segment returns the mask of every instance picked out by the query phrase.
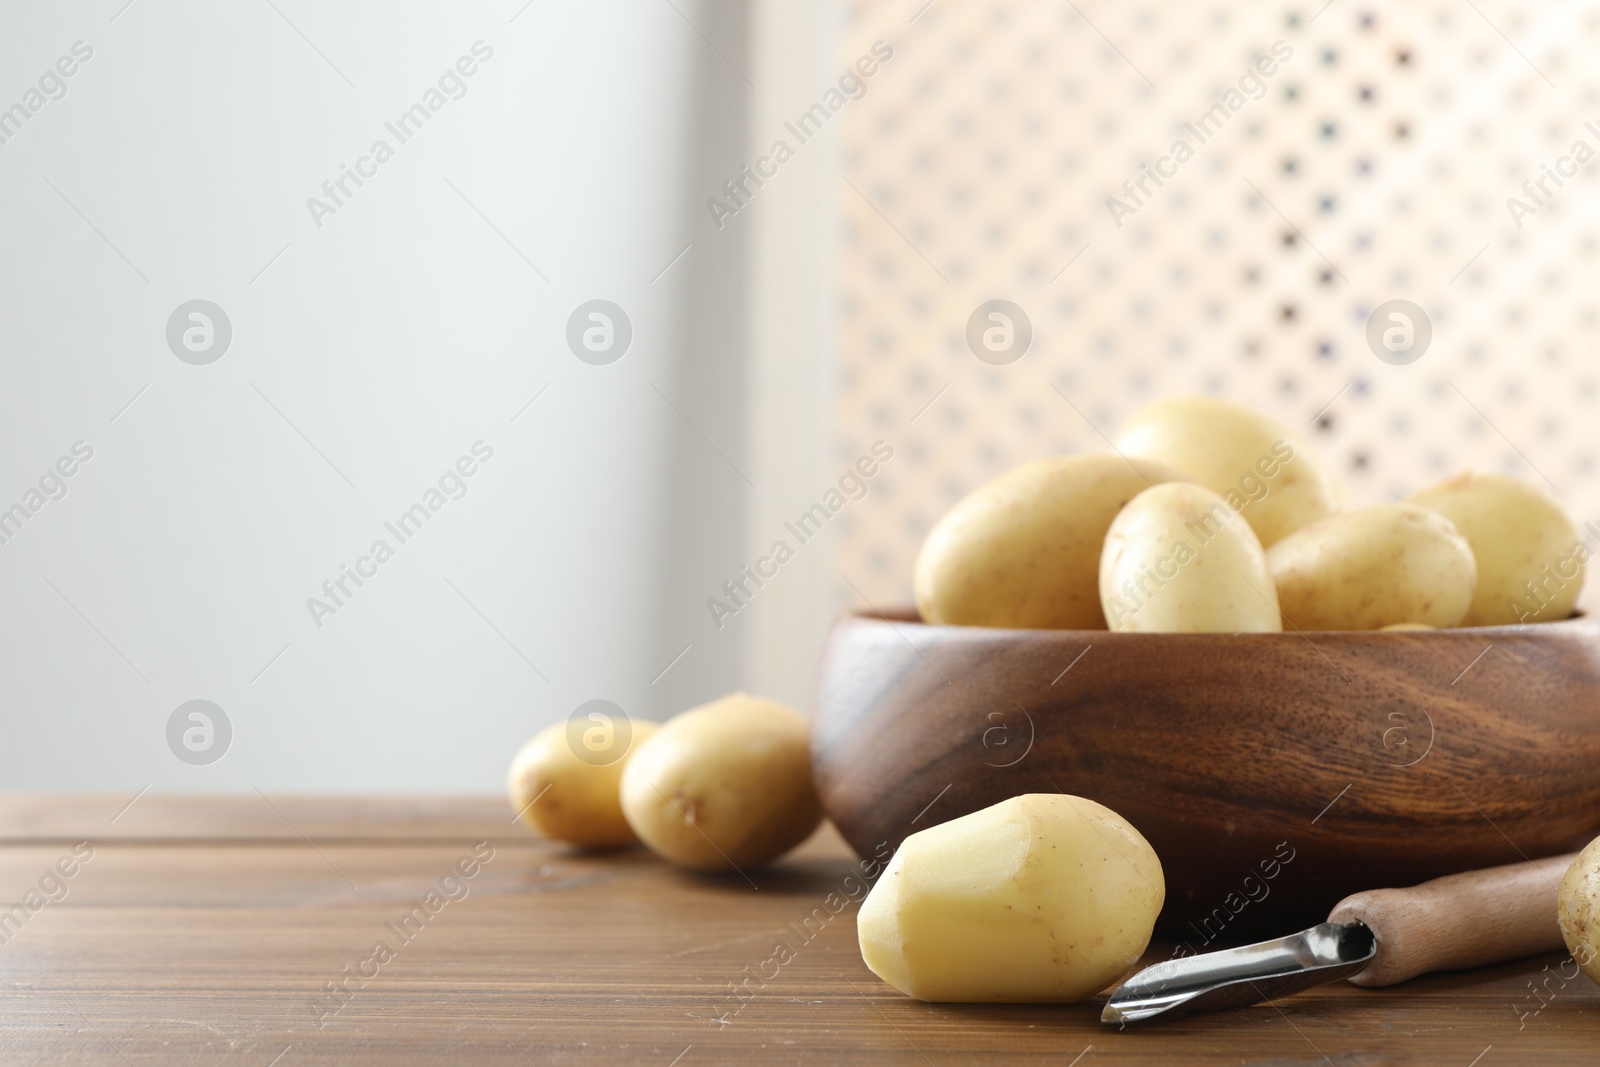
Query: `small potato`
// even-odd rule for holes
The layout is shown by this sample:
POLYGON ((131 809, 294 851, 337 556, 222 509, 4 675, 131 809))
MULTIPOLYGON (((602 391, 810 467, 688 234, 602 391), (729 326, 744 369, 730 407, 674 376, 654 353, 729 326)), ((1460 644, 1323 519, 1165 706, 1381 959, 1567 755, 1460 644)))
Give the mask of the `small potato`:
POLYGON ((1123 505, 1148 486, 1182 477, 1159 463, 1130 461, 1115 455, 1083 455, 1048 459, 1020 466, 968 495, 940 519, 928 535, 917 558, 914 578, 915 600, 924 621, 933 624, 1045 629, 1106 629, 1097 589, 1098 559, 1107 529, 1123 505))
POLYGON ((1476 585, 1476 566, 1470 545, 1444 516, 1415 505, 1402 503, 1373 506, 1334 515, 1300 529, 1274 544, 1266 553, 1283 617, 1301 630, 1373 630, 1400 624, 1423 624, 1430 627, 1454 627, 1468 611, 1476 585))
POLYGON ((1558 921, 1565 943, 1575 962, 1591 980, 1600 983, 1600 837, 1581 851, 1562 879, 1558 891, 1558 921))
POLYGON ((1172 482, 1147 489, 1132 500, 1110 525, 1101 558, 1098 583, 1103 610, 1112 630, 1128 632, 1281 632, 1282 626, 1277 597, 1261 546, 1250 526, 1215 492, 1194 483, 1172 482))
POLYGON ((589 848, 617 847, 634 843, 637 839, 624 818, 620 798, 620 782, 625 764, 641 743, 659 728, 653 721, 633 720, 620 724, 609 720, 576 726, 563 721, 543 729, 516 754, 508 773, 508 791, 512 809, 534 830, 556 839, 589 848))
POLYGON ((927 1002, 1073 1002, 1103 990, 1136 962, 1147 946, 1166 894, 1160 859, 1139 832, 1115 812, 1087 799, 1059 794, 1026 794, 914 834, 905 840, 858 911, 857 928, 863 960, 874 973, 901 992, 927 1002))
POLYGON ((1505 625, 1562 620, 1572 614, 1584 582, 1584 566, 1591 553, 1560 504, 1544 490, 1503 475, 1466 472, 1411 496, 1408 501, 1448 517, 1471 546, 1477 562, 1478 582, 1473 600, 1461 626, 1505 625))
POLYGON ((1290 533, 1339 510, 1341 497, 1337 483, 1302 436, 1271 417, 1240 405, 1205 397, 1174 397, 1152 403, 1134 415, 1115 442, 1119 452, 1167 464, 1188 478, 1224 496, 1231 507, 1248 521, 1265 548, 1290 533))
POLYGON ((668 721, 633 754, 622 776, 622 810, 635 833, 652 851, 682 866, 705 870, 741 870, 770 861, 805 840, 822 821, 821 805, 812 781, 808 723, 804 716, 776 702, 737 693, 683 713, 668 721))

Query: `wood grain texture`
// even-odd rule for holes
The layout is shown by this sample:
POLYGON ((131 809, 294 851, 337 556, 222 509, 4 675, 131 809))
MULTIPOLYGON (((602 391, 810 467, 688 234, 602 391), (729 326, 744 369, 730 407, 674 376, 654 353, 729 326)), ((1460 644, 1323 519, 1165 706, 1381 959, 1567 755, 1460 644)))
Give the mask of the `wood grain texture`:
POLYGON ((1414 887, 1368 890, 1343 899, 1330 913, 1329 922, 1361 922, 1373 931, 1379 954, 1366 969, 1349 980, 1360 986, 1373 987, 1392 985, 1424 973, 1468 968, 1562 949, 1564 941, 1556 918, 1559 882, 1578 854, 1569 853, 1541 860, 1446 876, 1414 887))
POLYGON ((1600 621, 1588 617, 1534 626, 1406 633, 1170 634, 1003 630, 922 625, 906 614, 885 618, 843 617, 831 631, 820 668, 813 720, 813 764, 826 811, 858 852, 1021 793, 1060 791, 1088 797, 1119 811, 1149 840, 1162 860, 1168 892, 1159 930, 1189 940, 1280 934, 1321 921, 1339 899, 1358 890, 1416 884, 1441 875, 1572 851, 1600 832, 1600 621))
POLYGON ((1183 1018, 1119 1032, 1098 1023, 1100 1002, 1071 1006, 928 1006, 900 996, 866 971, 856 947, 853 904, 829 913, 828 894, 848 894, 855 862, 843 842, 827 828, 782 865, 741 878, 688 876, 638 852, 578 854, 514 828, 501 798, 272 800, 305 833, 286 837, 273 829, 274 807, 251 797, 166 799, 151 808, 148 839, 118 830, 148 796, 105 831, 122 798, 0 798, 0 822, 18 832, 22 813, 48 813, 50 834, 0 845, 0 900, 18 900, 80 840, 95 850, 67 881, 67 896, 37 912, 0 947, 6 1002, 0 1021, 0 1063, 137 1065, 472 1064, 875 1064, 1042 1063, 1195 1064, 1469 1064, 1492 1045, 1482 1063, 1590 1064, 1600 1039, 1600 990, 1582 978, 1561 984, 1558 955, 1371 992, 1343 984, 1223 1016, 1183 1018), (486 838, 495 850, 462 899, 447 904, 403 945, 388 926, 438 886, 441 873, 486 838), (320 1017, 316 999, 323 985, 369 956, 378 938, 399 944, 393 958, 334 1015, 320 1017), (764 967, 780 941, 794 949, 787 963, 764 967), (728 987, 764 970, 742 993, 728 987))

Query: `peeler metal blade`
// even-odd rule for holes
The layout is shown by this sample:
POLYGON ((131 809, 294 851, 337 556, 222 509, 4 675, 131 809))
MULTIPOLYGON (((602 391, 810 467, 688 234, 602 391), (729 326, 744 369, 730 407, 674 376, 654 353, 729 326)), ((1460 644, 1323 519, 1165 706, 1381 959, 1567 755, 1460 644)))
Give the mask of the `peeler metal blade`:
POLYGON ((1378 943, 1366 925, 1359 923, 1323 923, 1289 937, 1157 963, 1137 973, 1114 992, 1101 1014, 1102 1023, 1115 1024, 1139 1021, 1168 1012, 1199 1013, 1224 1011, 1257 1003, 1351 976, 1363 970, 1376 954, 1378 943))

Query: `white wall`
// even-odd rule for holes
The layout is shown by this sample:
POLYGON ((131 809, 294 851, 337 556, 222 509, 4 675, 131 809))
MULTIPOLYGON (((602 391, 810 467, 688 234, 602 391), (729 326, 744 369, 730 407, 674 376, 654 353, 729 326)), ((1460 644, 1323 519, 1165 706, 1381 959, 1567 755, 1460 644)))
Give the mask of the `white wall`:
MULTIPOLYGON (((11 5, 0 17, 0 107, 9 106, 80 39, 94 54, 0 151, 0 508, 13 504, 80 439, 94 455, 0 550, 0 658, 5 680, 0 788, 496 790, 511 752, 536 728, 599 696, 637 715, 662 717, 764 676, 801 701, 811 649, 758 670, 750 625, 711 626, 704 600, 749 557, 751 482, 797 476, 772 449, 747 448, 747 426, 775 396, 770 359, 745 370, 748 217, 716 230, 703 202, 743 161, 753 105, 748 13, 739 2, 346 4, 113 0, 87 5, 11 5), (605 367, 581 363, 564 343, 568 314, 595 297, 622 305, 635 332, 625 357, 605 367), (233 324, 230 349, 209 366, 181 362, 165 341, 168 315, 195 297, 220 304, 233 324), (218 762, 191 767, 168 751, 168 717, 192 699, 215 701, 232 722, 233 740, 218 762), (384 530, 480 439, 494 455, 405 545, 384 530), (403 145, 384 129, 480 39, 494 55, 403 145), (338 612, 315 626, 306 600, 382 537, 397 551, 338 612), (305 201, 382 136, 396 154, 318 228, 305 201)), ((803 372, 812 412, 793 423, 803 448, 818 441, 819 380, 803 372)), ((795 504, 826 484, 793 489, 795 504)))
MULTIPOLYGON (((837 454, 831 418, 834 406, 838 244, 837 199, 840 193, 838 124, 831 124, 802 147, 729 227, 747 221, 750 250, 749 382, 747 386, 748 444, 756 489, 749 494, 744 562, 754 562, 785 534, 784 523, 798 517, 838 478, 843 462, 837 454)), ((843 605, 836 570, 836 530, 826 526, 820 536, 797 548, 795 556, 726 627, 742 638, 744 684, 753 690, 804 709, 811 699, 816 661, 829 623, 843 605)), ((794 140, 783 127, 839 78, 836 4, 822 1, 758 0, 753 7, 751 40, 761 91, 752 98, 748 138, 752 155, 770 147, 775 139, 794 140)))

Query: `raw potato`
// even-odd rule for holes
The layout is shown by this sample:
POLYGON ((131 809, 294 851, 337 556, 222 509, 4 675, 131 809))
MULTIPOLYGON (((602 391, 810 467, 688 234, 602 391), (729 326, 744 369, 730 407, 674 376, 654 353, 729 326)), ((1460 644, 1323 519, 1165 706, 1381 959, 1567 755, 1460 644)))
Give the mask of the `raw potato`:
POLYGON ((1122 505, 1150 485, 1182 478, 1176 471, 1152 461, 1136 464, 1114 454, 1051 458, 1021 466, 970 494, 939 520, 927 537, 917 559, 914 578, 915 599, 923 621, 933 624, 1049 629, 1106 629, 1097 589, 1099 556, 1107 529, 1122 505))
POLYGON ((631 719, 629 729, 618 731, 615 723, 589 729, 610 729, 605 739, 623 750, 616 753, 586 749, 586 759, 576 754, 566 721, 544 728, 517 753, 508 772, 508 792, 513 810, 534 830, 556 839, 591 848, 619 847, 638 840, 624 818, 620 800, 620 782, 625 764, 641 743, 659 728, 656 723, 631 719))
POLYGON ((1573 524, 1558 502, 1543 490, 1504 475, 1467 472, 1411 496, 1408 501, 1437 512, 1451 520, 1475 553, 1478 573, 1477 591, 1461 626, 1505 625, 1562 620, 1572 614, 1584 581, 1584 564, 1590 556, 1573 524))
POLYGON ((779 703, 737 693, 675 716, 632 755, 622 777, 621 803, 629 825, 648 847, 668 860, 690 868, 719 871, 746 869, 773 859, 805 840, 822 821, 821 805, 812 780, 807 719, 779 703))
POLYGON ((1596 838, 1580 853, 1561 881, 1558 896, 1558 921, 1567 947, 1576 963, 1591 980, 1600 983, 1600 838, 1596 838))
POLYGON ((1338 484, 1313 453, 1308 442, 1287 426, 1266 415, 1232 403, 1205 397, 1174 397, 1152 403, 1134 415, 1118 437, 1116 447, 1122 453, 1163 463, 1223 496, 1249 523, 1265 548, 1295 530, 1339 511, 1341 500, 1338 484))
POLYGON ((924 1001, 991 1002, 1073 1002, 1099 992, 1126 972, 1144 952, 1166 893, 1160 860, 1145 839, 1118 814, 1086 798, 1030 793, 908 836, 858 911, 857 926, 863 960, 874 973, 901 992, 924 1001))
POLYGON ((1193 483, 1173 482, 1147 489, 1132 500, 1110 525, 1101 557, 1098 582, 1102 605, 1111 629, 1126 632, 1282 632, 1277 594, 1260 544, 1250 526, 1215 492, 1193 483))
POLYGON ((1296 531, 1268 549, 1266 555, 1284 618, 1301 630, 1373 630, 1407 623, 1452 628, 1464 617, 1473 599, 1478 574, 1472 549, 1447 518, 1419 506, 1404 503, 1379 505, 1334 515, 1296 531))

